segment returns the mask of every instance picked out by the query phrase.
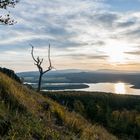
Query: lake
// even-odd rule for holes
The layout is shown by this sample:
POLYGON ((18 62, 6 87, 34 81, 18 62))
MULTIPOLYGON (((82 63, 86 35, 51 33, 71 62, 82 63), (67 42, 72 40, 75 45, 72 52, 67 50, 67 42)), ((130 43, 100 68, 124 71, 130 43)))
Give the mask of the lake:
MULTIPOLYGON (((56 91, 87 91, 91 92, 95 91, 100 92, 109 92, 119 94, 127 94, 136 95, 140 95, 140 89, 135 89, 131 87, 135 86, 128 83, 120 82, 116 83, 89 83, 91 84, 87 83, 43 83, 42 86, 43 91, 49 91, 47 90, 56 91)), ((37 87, 37 83, 27 83, 29 84, 36 88, 37 87)))
POLYGON ((89 84, 89 88, 84 89, 80 89, 80 91, 88 91, 93 92, 91 91, 105 92, 109 92, 119 94, 127 94, 136 95, 140 95, 140 89, 136 89, 132 88, 134 86, 132 85, 127 83, 119 82, 117 83, 101 83, 87 84, 88 86, 89 84))

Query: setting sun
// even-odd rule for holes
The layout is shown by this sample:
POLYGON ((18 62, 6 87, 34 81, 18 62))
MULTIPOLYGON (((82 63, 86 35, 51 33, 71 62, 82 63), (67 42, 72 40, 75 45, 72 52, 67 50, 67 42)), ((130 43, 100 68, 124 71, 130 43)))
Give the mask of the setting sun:
POLYGON ((109 54, 109 58, 111 62, 118 63, 124 63, 125 62, 125 58, 124 54, 123 49, 122 47, 116 47, 118 48, 113 47, 115 48, 111 47, 110 47, 109 51, 110 49, 109 54))
POLYGON ((115 64, 118 63, 122 64, 126 63, 126 56, 125 51, 130 49, 130 48, 125 46, 127 45, 123 42, 119 42, 112 40, 110 40, 107 44, 105 48, 103 49, 104 51, 108 56, 108 62, 115 64))

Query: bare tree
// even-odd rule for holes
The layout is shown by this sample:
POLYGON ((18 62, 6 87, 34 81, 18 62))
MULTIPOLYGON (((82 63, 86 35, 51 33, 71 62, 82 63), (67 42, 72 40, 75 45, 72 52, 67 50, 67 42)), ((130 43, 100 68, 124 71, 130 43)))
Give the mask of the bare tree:
POLYGON ((46 73, 50 71, 50 69, 51 71, 53 67, 52 66, 50 55, 50 45, 49 43, 48 56, 49 66, 44 70, 42 66, 43 60, 45 59, 41 58, 41 60, 39 56, 36 58, 35 59, 34 52, 34 47, 31 43, 30 46, 32 47, 31 54, 33 59, 35 63, 34 63, 37 67, 39 71, 39 75, 38 86, 37 91, 39 92, 41 89, 42 76, 46 73))
MULTIPOLYGON (((18 4, 19 0, 0 0, 0 9, 7 10, 7 7, 13 7, 14 8, 17 2, 18 4)), ((7 12, 9 13, 5 15, 1 15, 0 18, 0 23, 3 24, 8 25, 12 25, 16 23, 15 20, 10 18, 10 12, 7 12)))

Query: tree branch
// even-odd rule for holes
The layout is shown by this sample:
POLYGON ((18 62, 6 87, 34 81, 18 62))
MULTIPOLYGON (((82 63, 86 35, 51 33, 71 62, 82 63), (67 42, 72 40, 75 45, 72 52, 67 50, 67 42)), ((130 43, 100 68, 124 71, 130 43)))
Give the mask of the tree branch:
POLYGON ((34 53, 34 46, 32 44, 28 44, 32 47, 31 54, 31 55, 33 59, 36 63, 38 62, 36 58, 35 60, 34 53))
POLYGON ((38 87, 37 91, 40 91, 41 86, 41 82, 43 74, 47 73, 48 71, 52 70, 52 65, 50 55, 50 43, 49 45, 48 54, 48 58, 49 64, 48 68, 44 71, 42 66, 41 66, 43 62, 44 59, 40 59, 39 55, 36 59, 34 56, 34 46, 32 44, 28 44, 32 47, 31 51, 31 55, 35 63, 35 65, 36 65, 38 69, 40 74, 39 78, 38 87))
POLYGON ((50 45, 49 43, 48 53, 48 57, 49 65, 48 69, 43 72, 44 74, 51 70, 52 70, 53 67, 52 66, 50 54, 50 45))
POLYGON ((31 54, 31 55, 34 61, 35 61, 35 64, 38 68, 40 73, 41 71, 43 75, 44 74, 49 71, 52 70, 52 65, 50 55, 50 45, 49 43, 48 56, 49 65, 48 68, 44 71, 42 67, 43 66, 41 66, 44 60, 45 59, 40 59, 39 56, 36 58, 34 56, 34 46, 32 44, 28 44, 32 47, 31 54))
POLYGON ((8 14, 4 16, 0 16, 0 21, 2 24, 3 25, 13 25, 18 22, 14 21, 16 20, 11 19, 9 14, 8 14))
POLYGON ((7 9, 7 7, 15 7, 16 3, 20 2, 18 1, 20 0, 0 0, 0 8, 3 9, 7 9))
MULTIPOLYGON (((17 2, 18 4, 19 0, 0 0, 0 9, 6 9, 7 11, 7 7, 13 7, 14 8, 17 2)), ((9 15, 10 11, 7 15, 1 16, 0 15, 0 20, 1 24, 0 25, 12 25, 16 23, 16 21, 15 20, 10 18, 10 13, 9 15)))

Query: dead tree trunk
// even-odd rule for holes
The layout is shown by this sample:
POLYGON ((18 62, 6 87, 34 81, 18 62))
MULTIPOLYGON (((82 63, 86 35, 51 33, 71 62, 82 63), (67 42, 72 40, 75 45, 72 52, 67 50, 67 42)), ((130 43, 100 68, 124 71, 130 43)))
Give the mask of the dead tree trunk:
POLYGON ((52 66, 50 56, 50 45, 49 43, 48 56, 49 65, 44 71, 42 65, 44 59, 40 59, 39 56, 36 58, 34 56, 34 46, 30 44, 32 48, 31 53, 33 59, 35 63, 34 63, 37 67, 39 71, 39 75, 38 86, 37 91, 40 92, 41 88, 41 84, 43 75, 51 70, 52 70, 52 66))
POLYGON ((39 92, 41 89, 41 83, 43 74, 41 73, 40 72, 38 84, 38 88, 37 91, 39 92))

